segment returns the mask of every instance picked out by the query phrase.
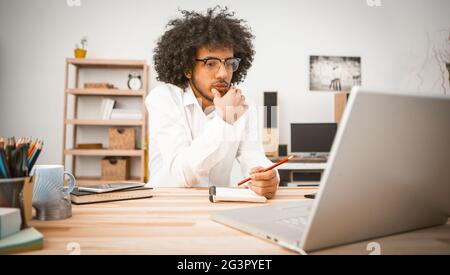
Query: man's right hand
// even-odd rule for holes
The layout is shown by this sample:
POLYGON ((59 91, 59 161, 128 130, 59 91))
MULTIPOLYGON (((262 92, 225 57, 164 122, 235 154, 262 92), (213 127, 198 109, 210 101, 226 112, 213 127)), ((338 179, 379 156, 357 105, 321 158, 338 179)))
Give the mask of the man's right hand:
POLYGON ((211 90, 214 96, 214 105, 218 114, 223 120, 232 125, 247 111, 248 107, 245 102, 245 97, 242 95, 240 90, 235 88, 236 87, 231 87, 229 91, 222 97, 218 90, 214 89, 211 90))

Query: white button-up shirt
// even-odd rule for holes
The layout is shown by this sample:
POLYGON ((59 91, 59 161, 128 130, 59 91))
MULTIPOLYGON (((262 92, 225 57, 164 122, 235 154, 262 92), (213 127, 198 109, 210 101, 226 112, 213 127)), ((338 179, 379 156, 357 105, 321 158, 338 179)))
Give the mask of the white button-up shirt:
POLYGON ((171 84, 163 84, 153 89, 145 100, 149 115, 149 184, 153 186, 175 186, 182 187, 205 186, 236 186, 235 182, 230 182, 230 175, 235 159, 239 162, 243 175, 248 176, 251 169, 257 166, 267 167, 273 163, 265 157, 261 141, 258 134, 258 124, 256 110, 253 106, 232 125, 224 121, 215 111, 205 115, 190 86, 184 90, 171 84))

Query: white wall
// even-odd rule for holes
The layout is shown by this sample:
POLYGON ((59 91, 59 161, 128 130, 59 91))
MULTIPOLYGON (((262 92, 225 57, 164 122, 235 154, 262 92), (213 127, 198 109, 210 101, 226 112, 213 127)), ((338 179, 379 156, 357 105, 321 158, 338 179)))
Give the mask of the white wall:
MULTIPOLYGON (((153 49, 168 20, 178 15, 177 8, 203 10, 216 4, 227 5, 241 17, 247 20, 256 37, 255 44, 256 54, 254 64, 241 88, 251 97, 261 103, 263 91, 274 90, 279 92, 280 110, 280 143, 289 143, 289 124, 293 122, 325 122, 333 120, 333 106, 332 93, 308 92, 308 55, 339 55, 362 56, 362 86, 386 90, 443 94, 442 79, 448 79, 447 72, 443 76, 433 55, 433 48, 439 47, 448 35, 439 31, 450 29, 450 0, 381 0, 382 7, 369 7, 365 0, 329 0, 225 1, 172 0, 160 1, 138 0, 81 0, 81 7, 69 7, 65 0, 0 0, 0 136, 31 136, 45 139, 46 145, 40 163, 60 163, 62 143, 64 68, 65 57, 71 57, 74 45, 84 35, 89 36, 88 57, 146 59, 151 65, 153 49)), ((150 88, 157 86, 155 73, 152 69, 150 88)), ((443 85, 449 92, 448 81, 443 85)))

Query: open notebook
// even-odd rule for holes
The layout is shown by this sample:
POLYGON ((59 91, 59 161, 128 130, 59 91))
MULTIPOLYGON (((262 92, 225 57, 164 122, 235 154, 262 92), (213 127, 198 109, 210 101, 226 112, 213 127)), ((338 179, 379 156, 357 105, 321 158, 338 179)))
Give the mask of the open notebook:
POLYGON ((250 189, 246 188, 233 188, 221 187, 211 186, 209 189, 209 198, 211 202, 225 201, 244 202, 265 202, 267 201, 266 197, 258 195, 250 189))

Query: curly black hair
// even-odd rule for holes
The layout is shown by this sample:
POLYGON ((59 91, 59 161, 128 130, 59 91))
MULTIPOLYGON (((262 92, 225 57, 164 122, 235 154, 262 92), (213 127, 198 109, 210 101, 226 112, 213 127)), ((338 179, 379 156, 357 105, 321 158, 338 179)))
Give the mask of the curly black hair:
POLYGON ((197 51, 200 47, 207 47, 212 50, 225 48, 232 49, 235 57, 241 58, 241 62, 237 71, 233 73, 231 83, 239 83, 244 79, 252 63, 254 54, 252 42, 253 36, 250 29, 245 23, 246 21, 234 18, 234 12, 230 13, 227 7, 223 8, 216 6, 216 7, 208 9, 205 15, 192 11, 181 10, 183 17, 171 20, 166 27, 169 28, 160 38, 154 51, 154 57, 155 69, 158 74, 157 80, 173 84, 182 88, 186 88, 189 82, 184 73, 193 70, 197 51))

